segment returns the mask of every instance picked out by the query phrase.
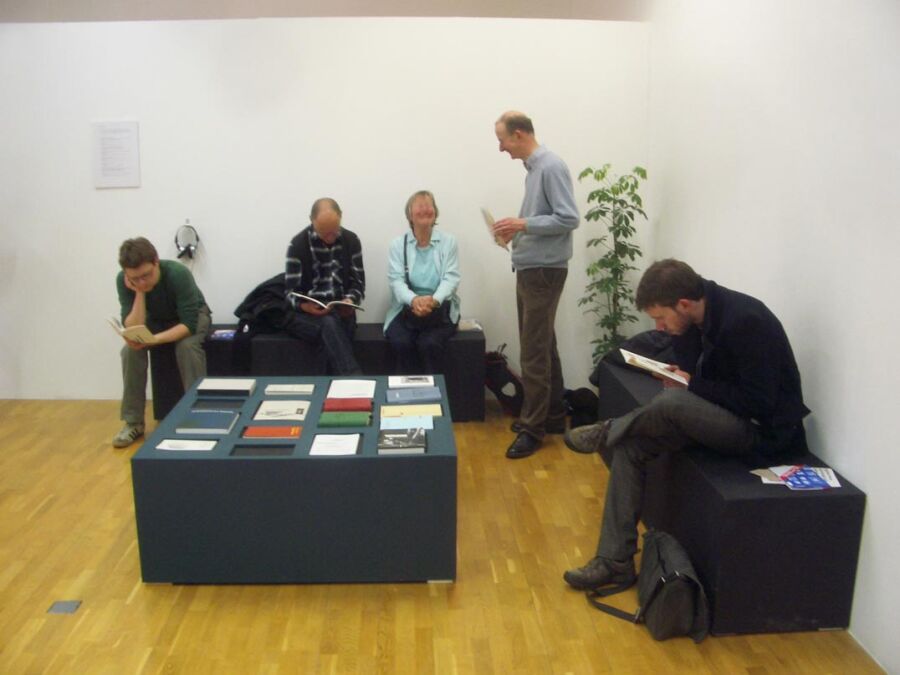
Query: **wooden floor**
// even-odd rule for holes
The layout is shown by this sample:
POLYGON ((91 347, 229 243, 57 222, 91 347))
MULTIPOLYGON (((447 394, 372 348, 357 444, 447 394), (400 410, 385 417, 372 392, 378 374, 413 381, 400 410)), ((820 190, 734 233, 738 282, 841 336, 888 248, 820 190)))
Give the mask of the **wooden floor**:
MULTIPOLYGON (((873 673, 882 672, 846 632, 834 632, 711 638, 697 646, 687 638, 655 643, 644 630, 590 609, 582 594, 567 589, 561 572, 588 559, 595 545, 607 472, 598 457, 573 454, 556 435, 536 456, 515 462, 503 459, 509 421, 490 408, 488 422, 455 425, 459 454, 458 579, 455 584, 264 586, 192 586, 146 585, 141 582, 133 510, 129 459, 138 446, 115 451, 109 441, 118 428, 117 403, 90 401, 0 401, 0 673, 500 673, 792 673, 873 673), (47 614, 56 600, 82 600, 75 614, 47 614)), ((636 599, 632 591, 618 598, 620 606, 634 608, 636 599)))

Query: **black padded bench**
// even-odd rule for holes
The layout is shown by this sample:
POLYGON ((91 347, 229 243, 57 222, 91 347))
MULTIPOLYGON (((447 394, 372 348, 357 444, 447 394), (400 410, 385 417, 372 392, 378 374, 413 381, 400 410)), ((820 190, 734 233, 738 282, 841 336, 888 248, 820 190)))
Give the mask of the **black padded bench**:
MULTIPOLYGON (((255 335, 250 341, 249 372, 239 372, 234 363, 233 342, 208 339, 205 345, 207 356, 207 373, 212 376, 226 376, 240 374, 255 376, 324 376, 324 365, 318 360, 314 346, 282 332, 255 335)), ((484 420, 485 412, 484 382, 485 378, 485 337, 482 331, 459 331, 448 341, 446 360, 448 367, 445 377, 451 414, 454 421, 484 420)), ((357 327, 354 339, 354 350, 357 361, 366 375, 383 375, 395 373, 393 353, 383 334, 381 324, 361 323, 357 327)), ((213 325, 210 332, 218 328, 236 328, 232 326, 213 325)))
MULTIPOLYGON (((759 466, 697 448, 660 458, 648 466, 643 518, 645 525, 671 533, 684 545, 710 598, 712 620, 711 631, 714 635, 846 628, 849 624, 866 496, 840 475, 841 488, 817 491, 792 491, 783 486, 766 485, 748 471, 759 466)), ((620 416, 651 399, 662 387, 654 378, 614 364, 601 363, 598 369, 599 415, 601 419, 620 416)), ((776 459, 770 463, 826 466, 815 454, 776 459)), ((603 455, 609 466, 614 450, 603 455)))

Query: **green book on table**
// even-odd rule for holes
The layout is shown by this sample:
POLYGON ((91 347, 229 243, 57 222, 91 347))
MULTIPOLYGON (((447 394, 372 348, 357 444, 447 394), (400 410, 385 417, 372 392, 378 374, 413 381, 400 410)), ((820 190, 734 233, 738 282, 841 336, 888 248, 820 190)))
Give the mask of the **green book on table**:
POLYGON ((318 421, 318 427, 350 427, 369 426, 371 423, 371 413, 367 412, 322 412, 318 421))

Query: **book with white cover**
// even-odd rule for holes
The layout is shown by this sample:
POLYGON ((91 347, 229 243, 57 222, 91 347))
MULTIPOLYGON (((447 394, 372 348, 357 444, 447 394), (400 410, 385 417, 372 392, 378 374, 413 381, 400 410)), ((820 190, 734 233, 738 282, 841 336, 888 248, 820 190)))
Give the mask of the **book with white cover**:
POLYGON ((375 380, 339 379, 332 380, 327 394, 327 398, 356 398, 373 399, 376 385, 375 380))
POLYGON ((198 392, 206 394, 210 394, 240 396, 248 396, 252 394, 255 389, 256 380, 252 378, 227 378, 205 377, 200 382, 197 387, 198 392))
POLYGON ((265 400, 261 402, 253 419, 257 421, 263 420, 284 421, 304 421, 310 405, 310 400, 265 400))
POLYGON ((425 387, 434 387, 434 377, 430 375, 400 375, 398 376, 389 376, 388 381, 388 389, 394 389, 425 387))
POLYGON ((329 309, 334 306, 345 306, 364 311, 364 308, 345 299, 335 300, 325 303, 317 299, 297 292, 291 291, 289 295, 293 296, 304 302, 310 302, 319 306, 323 309, 329 309))
POLYGON ((380 430, 398 429, 421 428, 428 430, 434 429, 433 422, 433 417, 429 416, 408 416, 406 417, 381 417, 380 422, 380 430))
POLYGON ((640 368, 664 378, 686 385, 689 383, 685 378, 669 370, 666 364, 634 353, 620 348, 620 351, 626 363, 640 368))
POLYGON ((508 244, 500 237, 494 233, 494 229, 495 220, 490 211, 486 208, 482 207, 481 212, 489 233, 496 245, 508 250, 508 244))
POLYGON ((165 439, 156 446, 157 450, 178 451, 212 451, 218 442, 215 440, 185 439, 165 439))
POLYGON ((312 395, 314 391, 314 385, 307 383, 303 384, 297 383, 279 384, 274 383, 266 385, 265 395, 312 395))
POLYGON ((360 434, 318 434, 314 437, 309 454, 312 456, 335 456, 356 455, 360 440, 360 434))

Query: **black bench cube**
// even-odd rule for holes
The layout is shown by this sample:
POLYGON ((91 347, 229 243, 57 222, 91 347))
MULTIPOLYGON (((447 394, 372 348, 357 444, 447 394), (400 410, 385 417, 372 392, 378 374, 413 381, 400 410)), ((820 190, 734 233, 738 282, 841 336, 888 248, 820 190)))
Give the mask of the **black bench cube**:
MULTIPOLYGON (((648 465, 643 515, 644 525, 671 533, 686 548, 711 602, 711 631, 714 635, 846 628, 849 624, 866 496, 840 475, 841 488, 817 491, 792 491, 783 486, 765 485, 749 471, 756 466, 696 447, 662 457, 648 465)), ((648 401, 662 388, 655 379, 616 365, 601 364, 598 373, 600 418, 616 417, 648 401)), ((770 463, 826 466, 818 457, 809 453, 795 457, 774 459, 770 463)), ((612 453, 606 452, 603 459, 610 464, 612 453)))
MULTIPOLYGON (((205 344, 209 375, 224 376, 235 374, 257 376, 325 376, 325 364, 317 357, 315 346, 282 332, 257 334, 249 340, 248 355, 235 357, 240 348, 235 341, 208 339, 205 344), (248 365, 243 368, 237 363, 243 357, 248 365)), ((451 414, 454 421, 483 420, 485 415, 484 381, 485 377, 485 337, 482 331, 460 331, 450 338, 447 347, 445 380, 451 414)), ((359 323, 354 336, 354 354, 364 373, 370 376, 394 374, 394 356, 379 323, 359 323)), ((234 326, 217 325, 212 328, 234 328, 234 326)))

